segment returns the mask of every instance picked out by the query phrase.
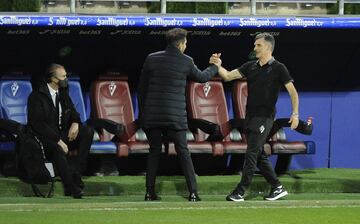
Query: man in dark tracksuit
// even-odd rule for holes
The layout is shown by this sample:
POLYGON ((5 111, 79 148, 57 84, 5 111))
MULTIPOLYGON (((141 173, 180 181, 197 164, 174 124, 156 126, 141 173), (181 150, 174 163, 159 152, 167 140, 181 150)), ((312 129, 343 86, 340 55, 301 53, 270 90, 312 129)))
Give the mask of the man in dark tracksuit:
POLYGON ((160 200, 155 191, 155 181, 162 145, 162 138, 165 134, 168 139, 174 143, 177 152, 190 194, 189 201, 199 201, 200 199, 197 194, 197 184, 193 165, 187 145, 186 134, 186 130, 188 129, 186 107, 186 100, 185 96, 186 84, 188 78, 198 82, 204 82, 208 81, 217 73, 220 60, 214 59, 214 63, 218 65, 211 65, 201 72, 194 63, 192 58, 184 54, 187 40, 187 31, 179 28, 175 28, 166 32, 167 48, 163 51, 156 52, 148 55, 143 66, 138 88, 142 126, 147 136, 150 146, 147 163, 146 184, 146 191, 145 200, 160 200))
MULTIPOLYGON (((275 107, 281 86, 285 86, 291 98, 292 106, 292 114, 289 121, 291 129, 296 129, 299 123, 298 104, 298 94, 293 84, 293 80, 284 64, 280 63, 271 56, 274 49, 275 43, 274 37, 267 33, 262 33, 255 36, 254 51, 258 60, 247 62, 238 68, 231 71, 219 67, 219 74, 225 81, 229 81, 243 77, 247 77, 248 87, 248 96, 246 109, 245 130, 247 137, 247 143, 248 145, 246 153, 244 166, 240 183, 226 198, 228 201, 243 201, 245 191, 251 183, 255 171, 258 166, 262 174, 271 186, 270 194, 264 197, 265 200, 276 200, 287 195, 287 192, 280 183, 269 160, 263 149, 263 147, 273 126, 275 114, 275 107)), ((214 54, 213 57, 219 59, 220 54, 214 54)))
POLYGON ((56 64, 52 64, 47 68, 45 76, 47 80, 31 93, 28 100, 28 122, 29 126, 35 135, 39 138, 43 145, 45 153, 48 159, 54 163, 57 172, 62 180, 64 188, 64 192, 66 196, 71 196, 75 198, 82 198, 84 185, 81 179, 82 172, 86 169, 86 165, 88 154, 93 137, 94 130, 89 126, 81 124, 80 117, 73 104, 69 96, 67 88, 67 75, 63 66, 56 64), (73 155, 69 156, 69 152, 76 149, 73 155))

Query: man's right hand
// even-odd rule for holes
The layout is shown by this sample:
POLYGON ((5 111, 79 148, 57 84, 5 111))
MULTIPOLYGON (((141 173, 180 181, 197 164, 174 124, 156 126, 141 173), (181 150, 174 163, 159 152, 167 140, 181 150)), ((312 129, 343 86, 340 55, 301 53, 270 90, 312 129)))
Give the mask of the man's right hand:
POLYGON ((65 142, 64 142, 60 139, 57 144, 61 147, 65 154, 68 154, 68 147, 65 142))
POLYGON ((220 58, 221 54, 222 53, 215 53, 210 57, 209 62, 210 64, 214 64, 219 67, 221 66, 222 62, 220 58))

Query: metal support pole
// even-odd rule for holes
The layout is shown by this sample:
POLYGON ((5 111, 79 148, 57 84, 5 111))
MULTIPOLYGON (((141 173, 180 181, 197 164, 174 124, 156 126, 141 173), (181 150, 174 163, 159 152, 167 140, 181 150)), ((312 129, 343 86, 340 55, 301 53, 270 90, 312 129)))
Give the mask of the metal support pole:
POLYGON ((166 14, 166 0, 161 0, 161 14, 166 14))
POLYGON ((256 0, 251 0, 251 15, 256 15, 256 0))
POLYGON ((76 2, 75 1, 77 0, 70 0, 70 12, 71 14, 75 14, 76 12, 76 2))
POLYGON ((338 14, 340 15, 344 15, 344 0, 339 0, 339 10, 338 14))

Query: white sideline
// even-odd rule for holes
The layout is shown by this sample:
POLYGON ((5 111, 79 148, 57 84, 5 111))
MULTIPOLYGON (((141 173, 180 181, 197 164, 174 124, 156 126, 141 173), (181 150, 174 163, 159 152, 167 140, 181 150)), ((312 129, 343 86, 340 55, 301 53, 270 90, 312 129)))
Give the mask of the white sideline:
MULTIPOLYGON (((114 207, 90 208, 43 208, 35 209, 37 208, 27 209, 20 209, 2 210, 8 212, 31 212, 35 211, 46 212, 66 211, 70 212, 75 211, 73 212, 86 211, 141 211, 171 210, 217 210, 222 209, 220 210, 231 209, 275 209, 279 208, 284 209, 307 208, 338 208, 342 207, 349 208, 360 208, 360 205, 321 205, 323 206, 317 205, 311 205, 307 206, 305 205, 303 206, 248 206, 244 207, 240 206, 231 206, 211 207, 206 206, 206 207, 197 206, 195 207, 192 206, 188 207, 155 207, 151 208, 147 207, 143 208, 132 207, 118 208, 114 207)), ((241 203, 237 203, 237 205, 243 204, 241 203)), ((4 203, 0 206, 3 207, 4 203)), ((34 205, 39 205, 38 203, 34 205)), ((0 209, 0 213, 2 212, 0 209)))

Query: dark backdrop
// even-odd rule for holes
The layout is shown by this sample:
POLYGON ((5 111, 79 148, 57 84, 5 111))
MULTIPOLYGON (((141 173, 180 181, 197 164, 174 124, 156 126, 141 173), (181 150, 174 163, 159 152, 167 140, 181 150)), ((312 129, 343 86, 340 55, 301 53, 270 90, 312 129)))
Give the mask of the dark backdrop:
MULTIPOLYGON (((139 29, 95 28, 55 28, 42 27, 32 28, 0 27, 0 45, 1 55, 0 70, 1 74, 17 71, 21 71, 31 75, 36 78, 40 76, 46 65, 51 62, 63 63, 69 71, 80 76, 84 89, 88 88, 91 81, 99 74, 107 70, 119 71, 129 76, 130 85, 134 87, 136 85, 143 61, 147 54, 151 52, 161 50, 165 48, 164 28, 154 29, 137 28, 139 29), (72 50, 64 56, 59 55, 59 51, 65 47, 72 50)), ((291 74, 295 79, 297 88, 301 91, 327 91, 352 90, 360 88, 360 76, 357 68, 360 55, 360 30, 352 29, 247 29, 187 29, 192 31, 189 35, 186 53, 193 57, 200 69, 207 66, 209 56, 214 52, 221 52, 224 66, 229 69, 235 68, 247 60, 253 46, 253 40, 255 33, 263 31, 272 32, 276 37, 275 58, 286 64, 291 74)))

